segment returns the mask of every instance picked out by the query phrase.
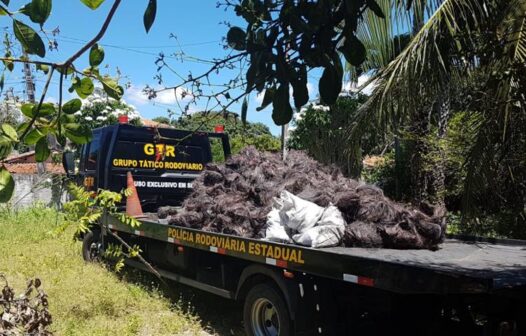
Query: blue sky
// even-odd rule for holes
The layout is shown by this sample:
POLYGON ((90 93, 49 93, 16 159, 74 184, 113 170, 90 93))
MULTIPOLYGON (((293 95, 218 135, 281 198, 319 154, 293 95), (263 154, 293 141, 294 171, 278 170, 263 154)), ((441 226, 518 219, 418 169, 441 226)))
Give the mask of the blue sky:
MULTIPOLYGON (((174 102, 173 93, 162 94, 155 102, 148 101, 141 93, 142 88, 148 84, 155 87, 157 83, 154 77, 157 68, 154 62, 158 53, 162 51, 166 56, 180 51, 177 42, 182 46, 182 50, 188 55, 206 59, 218 58, 230 52, 223 49, 222 39, 229 28, 219 22, 227 21, 235 25, 243 26, 243 22, 231 11, 216 7, 216 0, 183 1, 173 0, 159 0, 156 20, 149 34, 145 32, 143 25, 143 14, 148 2, 147 0, 124 0, 101 43, 104 47, 106 56, 103 64, 110 67, 104 71, 115 75, 116 66, 132 85, 125 95, 124 99, 135 106, 144 117, 151 118, 158 116, 167 115, 167 108, 180 112, 174 102), (170 38, 170 34, 177 36, 177 40, 170 38)), ((92 11, 78 0, 54 0, 52 13, 44 28, 48 32, 58 27, 61 33, 55 38, 59 44, 59 51, 47 51, 46 60, 62 61, 81 47, 84 42, 92 38, 98 31, 113 1, 107 0, 98 10, 92 11)), ((258 104, 258 99, 253 93, 249 107, 248 120, 262 122, 268 125, 274 134, 279 134, 279 128, 272 123, 270 107, 260 112, 254 111, 258 104)), ((193 62, 181 62, 175 59, 170 59, 170 66, 185 77, 190 71, 195 75, 207 70, 209 66, 193 62)), ((6 79, 6 87, 15 86, 15 90, 20 93, 24 86, 18 84, 22 80, 21 65, 6 79)), ((166 84, 175 85, 181 81, 174 75, 164 71, 163 76, 166 84)), ((36 73, 37 94, 44 87, 45 75, 41 73, 36 73)), ((58 97, 58 77, 51 85, 49 95, 52 99, 58 97)), ((81 69, 87 66, 88 55, 85 55, 75 63, 81 69)), ((316 94, 314 87, 317 79, 311 76, 309 85, 312 99, 316 94)), ((14 10, 28 1, 11 0, 10 8, 14 10)), ((214 82, 223 82, 228 80, 230 74, 225 73, 215 77, 214 82)), ((233 111, 238 112, 240 108, 240 104, 232 106, 233 111)), ((8 19, 4 17, 2 27, 9 25, 8 19)), ((191 108, 195 110, 201 110, 204 104, 191 108)), ((25 16, 20 16, 27 23, 25 16)))

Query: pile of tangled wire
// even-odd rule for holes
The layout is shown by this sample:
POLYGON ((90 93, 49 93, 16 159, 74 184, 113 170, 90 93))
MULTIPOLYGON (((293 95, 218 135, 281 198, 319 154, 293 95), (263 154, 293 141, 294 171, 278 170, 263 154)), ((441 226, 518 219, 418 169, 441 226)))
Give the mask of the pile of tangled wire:
POLYGON ((260 152, 250 146, 227 160, 225 164, 209 164, 193 184, 194 190, 184 202, 182 210, 176 213, 168 208, 161 208, 158 215, 162 218, 169 216, 169 223, 173 225, 252 238, 264 238, 266 229, 267 215, 271 209, 274 197, 278 196, 282 190, 286 190, 301 198, 325 207, 332 203, 341 211, 347 223, 342 245, 349 247, 377 247, 407 249, 436 249, 444 239, 446 226, 443 212, 429 206, 419 209, 395 202, 385 197, 381 189, 343 176, 338 169, 322 165, 300 151, 290 151, 286 161, 282 161, 278 153, 260 152))

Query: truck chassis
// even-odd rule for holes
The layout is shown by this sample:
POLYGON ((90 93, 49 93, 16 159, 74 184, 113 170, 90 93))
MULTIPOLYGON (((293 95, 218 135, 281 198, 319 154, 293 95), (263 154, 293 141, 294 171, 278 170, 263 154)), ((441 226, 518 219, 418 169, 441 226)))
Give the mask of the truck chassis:
MULTIPOLYGON (((145 259, 153 265, 162 277, 230 299, 244 301, 244 324, 248 335, 428 335, 526 335, 526 243, 518 241, 487 241, 448 239, 438 251, 349 248, 340 247, 316 249, 173 226, 161 223, 154 214, 148 214, 135 229, 120 223, 116 218, 105 216, 100 231, 95 231, 85 243, 84 257, 90 259, 89 249, 95 245, 102 250, 109 244, 119 243, 108 230, 130 244, 139 244, 145 259)), ((125 261, 131 266, 148 271, 148 267, 134 259, 125 261)))

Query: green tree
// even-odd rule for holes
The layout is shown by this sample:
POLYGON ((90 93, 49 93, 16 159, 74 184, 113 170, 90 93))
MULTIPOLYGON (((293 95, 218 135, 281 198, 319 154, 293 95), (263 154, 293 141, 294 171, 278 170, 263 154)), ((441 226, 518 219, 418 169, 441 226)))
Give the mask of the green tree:
POLYGON ((360 176, 363 155, 371 154, 379 145, 382 141, 374 131, 369 131, 360 139, 360 143, 356 146, 357 150, 350 153, 346 151, 347 145, 341 140, 345 138, 345 132, 354 120, 357 109, 367 100, 367 96, 362 93, 345 97, 341 97, 330 107, 316 104, 312 104, 302 110, 295 121, 295 127, 292 131, 288 144, 290 148, 306 150, 314 159, 329 165, 334 164, 338 166, 345 175, 355 177, 360 176))
POLYGON ((0 125, 5 123, 10 125, 16 128, 20 123, 22 119, 22 114, 19 107, 19 103, 15 100, 11 99, 6 99, 0 102, 0 125))
MULTIPOLYGON (((375 123, 379 125, 391 125, 395 122, 403 122, 409 126, 410 134, 418 136, 420 145, 414 151, 420 155, 420 162, 412 160, 416 164, 425 167, 430 174, 438 172, 431 163, 436 160, 444 162, 442 144, 446 138, 447 120, 451 118, 450 110, 464 112, 467 123, 462 131, 466 138, 463 154, 464 158, 465 175, 461 176, 463 188, 463 219, 477 221, 480 214, 487 213, 488 209, 493 213, 508 213, 507 222, 514 223, 513 235, 517 237, 518 227, 526 227, 525 204, 526 191, 524 171, 525 133, 524 119, 526 103, 524 95, 526 76, 526 4, 522 1, 484 0, 445 0, 426 2, 424 17, 428 19, 400 55, 377 73, 374 79, 376 87, 371 97, 358 114, 358 123, 350 129, 351 139, 359 137, 365 124, 375 123), (438 152, 428 148, 439 148, 438 152)), ((417 180, 424 184, 425 179, 420 176, 417 180)))
MULTIPOLYGON (((155 98, 160 91, 174 91, 185 89, 193 93, 186 102, 186 108, 195 103, 197 99, 204 99, 214 107, 209 110, 228 110, 234 103, 242 101, 241 120, 245 122, 248 109, 248 95, 255 91, 265 95, 259 110, 272 104, 272 119, 278 125, 284 125, 292 119, 293 113, 290 96, 297 111, 309 102, 308 81, 308 71, 315 68, 323 69, 318 85, 321 99, 325 104, 333 105, 341 91, 344 72, 341 54, 350 64, 358 65, 364 61, 366 49, 356 34, 357 26, 365 13, 371 12, 380 17, 384 17, 384 13, 375 0, 292 1, 284 0, 221 0, 217 6, 232 10, 246 23, 245 28, 231 26, 226 36, 226 43, 234 50, 222 59, 213 59, 209 70, 199 75, 190 74, 187 79, 176 85, 168 85, 160 89, 146 88, 145 91, 150 98, 155 98), (238 68, 239 64, 245 64, 237 76, 225 83, 216 84, 211 82, 210 77, 221 70, 238 68), (216 88, 208 93, 203 93, 205 87, 216 88)), ((173 72, 162 54, 157 61, 158 69, 173 72)), ((401 4, 411 4, 411 0, 396 1, 401 4)), ((164 84, 162 75, 158 75, 160 84, 164 84)))
POLYGON ((156 122, 163 124, 170 125, 172 123, 169 117, 160 116, 152 119, 155 123, 156 122))
MULTIPOLYGON (((228 134, 230 138, 231 148, 232 154, 236 154, 242 149, 247 146, 253 146, 262 151, 276 151, 280 150, 281 144, 279 138, 272 135, 268 127, 261 123, 242 122, 236 113, 228 112, 224 113, 212 112, 197 112, 180 118, 171 123, 175 128, 196 131, 201 131, 214 132, 217 125, 222 125, 224 128, 224 132, 228 134)), ((212 149, 215 161, 220 161, 224 160, 221 145, 218 141, 212 141, 212 149)))
MULTIPOLYGON (((124 90, 118 83, 118 79, 113 78, 108 74, 101 73, 101 65, 104 59, 104 51, 97 43, 105 34, 122 0, 115 0, 106 16, 102 25, 93 38, 63 62, 51 62, 45 59, 47 50, 41 35, 52 11, 53 0, 32 0, 16 11, 10 8, 13 4, 6 0, 0 3, 0 13, 3 20, 9 21, 14 37, 20 44, 22 52, 17 51, 7 37, 4 41, 4 56, 0 58, 4 66, 3 72, 0 78, 0 91, 4 85, 4 73, 14 71, 16 64, 23 63, 35 66, 37 70, 47 74, 47 79, 37 103, 30 103, 21 105, 21 111, 28 119, 15 129, 8 123, 1 124, 0 145, 0 160, 8 156, 13 149, 22 145, 35 146, 36 160, 43 163, 51 154, 49 139, 55 139, 63 147, 68 139, 76 144, 82 144, 90 141, 92 132, 89 125, 79 124, 73 114, 79 111, 82 106, 81 100, 76 98, 64 103, 63 98, 64 84, 70 83, 69 92, 74 92, 82 99, 89 97, 94 91, 94 80, 100 83, 107 95, 117 100, 121 98, 124 90), (59 78, 58 105, 46 100, 51 81, 56 74, 59 78), (89 67, 81 71, 75 67, 75 61, 89 52, 89 67)), ((8 202, 14 192, 14 180, 6 168, 2 167, 0 171, 0 202, 8 202)), ((155 15, 153 8, 157 2, 153 0, 148 2, 144 23, 148 31, 155 15)), ((89 9, 96 10, 105 0, 90 1, 81 0, 89 9)))
POLYGON ((92 129, 109 125, 114 124, 118 122, 118 117, 124 115, 129 118, 129 123, 135 125, 141 125, 141 118, 139 113, 134 106, 128 104, 122 100, 117 100, 106 95, 102 89, 95 89, 94 93, 85 99, 82 103, 82 108, 73 114, 77 116, 78 124, 85 125, 92 129))
MULTIPOLYGON (((443 160, 439 160, 433 154, 441 149, 436 146, 436 141, 429 141, 431 131, 435 131, 442 138, 445 134, 445 128, 447 124, 448 104, 443 94, 436 97, 420 96, 419 105, 410 117, 398 115, 382 125, 382 132, 393 135, 394 157, 394 197, 398 199, 410 199, 417 204, 424 201, 443 204, 444 184, 445 180, 443 160), (430 118, 429 110, 433 108, 441 107, 438 112, 442 115, 440 127, 438 131, 430 118), (406 194, 407 190, 411 191, 411 195, 406 194), (408 185, 401 185, 408 182, 408 185)), ((357 33, 358 38, 363 42, 367 50, 364 62, 358 66, 347 63, 347 70, 351 80, 356 82, 360 74, 365 73, 369 75, 374 79, 374 75, 390 64, 405 48, 422 27, 426 12, 435 6, 437 2, 424 0, 414 1, 411 11, 401 7, 396 3, 390 0, 379 0, 378 4, 384 13, 389 13, 386 18, 380 18, 370 13, 366 14, 362 23, 358 26, 357 33)), ((360 143, 357 138, 348 150, 355 152, 360 143)))

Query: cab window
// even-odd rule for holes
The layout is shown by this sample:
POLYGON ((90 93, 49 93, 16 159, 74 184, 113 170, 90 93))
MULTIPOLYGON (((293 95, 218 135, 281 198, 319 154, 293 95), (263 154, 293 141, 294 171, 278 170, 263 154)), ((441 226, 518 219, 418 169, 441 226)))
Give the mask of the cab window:
POLYGON ((100 137, 94 137, 87 150, 86 156, 85 167, 86 170, 96 170, 99 151, 100 149, 100 137))

